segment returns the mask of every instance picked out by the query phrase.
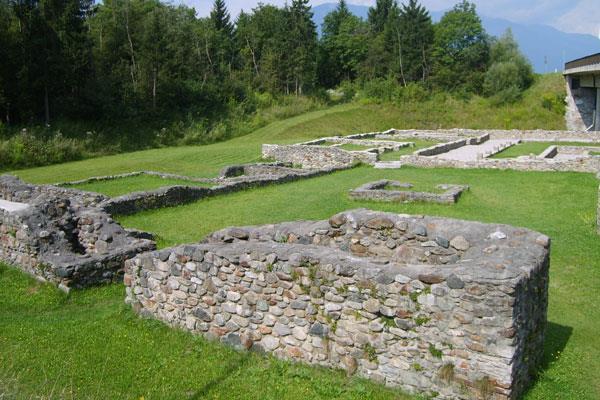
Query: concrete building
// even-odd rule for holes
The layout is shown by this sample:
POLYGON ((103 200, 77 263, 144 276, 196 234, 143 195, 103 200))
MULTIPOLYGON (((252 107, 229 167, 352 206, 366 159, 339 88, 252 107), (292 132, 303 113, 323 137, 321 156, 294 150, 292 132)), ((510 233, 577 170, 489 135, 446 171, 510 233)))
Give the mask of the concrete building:
POLYGON ((567 83, 567 108, 566 113, 567 129, 571 130, 586 131, 600 131, 600 53, 588 56, 565 63, 564 75, 567 83))

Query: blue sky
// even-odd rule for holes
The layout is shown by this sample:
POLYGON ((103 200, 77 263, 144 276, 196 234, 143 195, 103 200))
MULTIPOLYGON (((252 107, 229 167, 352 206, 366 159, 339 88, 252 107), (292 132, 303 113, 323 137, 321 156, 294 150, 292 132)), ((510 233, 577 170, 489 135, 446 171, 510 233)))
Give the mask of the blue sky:
MULTIPOLYGON (((480 13, 494 17, 507 19, 516 22, 531 24, 535 23, 549 25, 566 32, 587 33, 598 37, 600 33, 600 0, 474 0, 480 13)), ((243 9, 247 11, 258 5, 259 0, 225 0, 234 17, 243 9)), ((195 7, 199 15, 204 16, 209 14, 213 0, 173 0, 195 7)), ((431 10, 443 10, 451 7, 459 0, 422 0, 423 4, 431 10)), ((372 5, 376 0, 346 0, 350 4, 372 5)), ((313 5, 338 2, 336 0, 310 0, 313 5)), ((285 0, 260 0, 265 3, 281 5, 285 4, 285 0)))

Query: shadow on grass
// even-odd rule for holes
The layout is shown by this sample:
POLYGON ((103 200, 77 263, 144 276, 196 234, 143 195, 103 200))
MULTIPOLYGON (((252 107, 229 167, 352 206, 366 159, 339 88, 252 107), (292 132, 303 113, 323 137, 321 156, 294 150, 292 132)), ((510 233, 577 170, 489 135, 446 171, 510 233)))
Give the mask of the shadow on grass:
POLYGON ((541 373, 549 367, 551 363, 559 358, 573 332, 573 328, 548 321, 544 349, 544 355, 539 369, 541 373))
POLYGON ((212 391, 216 389, 225 382, 228 378, 236 373, 244 367, 250 360, 253 353, 240 351, 222 370, 220 374, 195 391, 190 398, 192 400, 197 400, 207 398, 212 391))
POLYGON ((536 375, 527 389, 524 394, 527 394, 537 383, 540 377, 551 365, 555 361, 559 359, 571 336, 573 331, 572 327, 562 325, 548 321, 544 346, 544 352, 542 360, 537 370, 536 375))

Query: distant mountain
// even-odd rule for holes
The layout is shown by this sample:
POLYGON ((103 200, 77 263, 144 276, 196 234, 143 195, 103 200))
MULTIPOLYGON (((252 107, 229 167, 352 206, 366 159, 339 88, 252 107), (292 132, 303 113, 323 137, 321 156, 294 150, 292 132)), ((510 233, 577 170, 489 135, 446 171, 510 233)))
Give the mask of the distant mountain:
MULTIPOLYGON (((600 40, 592 35, 568 33, 563 32, 546 25, 532 25, 517 23, 502 19, 485 16, 481 16, 484 27, 489 35, 500 36, 510 27, 522 51, 530 60, 536 72, 540 73, 558 71, 562 71, 564 67, 564 62, 592 54, 600 52, 600 40)), ((319 32, 325 16, 336 8, 337 4, 333 3, 328 3, 313 7, 313 20, 317 25, 319 32)), ((369 7, 349 4, 349 8, 352 13, 364 19, 367 18, 369 7)), ((444 13, 443 11, 430 11, 432 18, 435 22, 439 21, 444 13)))

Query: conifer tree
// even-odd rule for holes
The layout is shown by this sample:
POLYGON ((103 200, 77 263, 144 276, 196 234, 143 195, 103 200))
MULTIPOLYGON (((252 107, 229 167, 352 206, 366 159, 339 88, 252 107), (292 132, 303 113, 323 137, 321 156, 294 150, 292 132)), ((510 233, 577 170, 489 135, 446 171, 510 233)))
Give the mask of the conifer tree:
POLYGON ((399 56, 402 64, 401 68, 402 80, 405 82, 425 80, 430 70, 430 55, 434 37, 434 31, 432 21, 428 11, 415 0, 409 0, 408 4, 401 5, 398 21, 399 39, 399 56))

